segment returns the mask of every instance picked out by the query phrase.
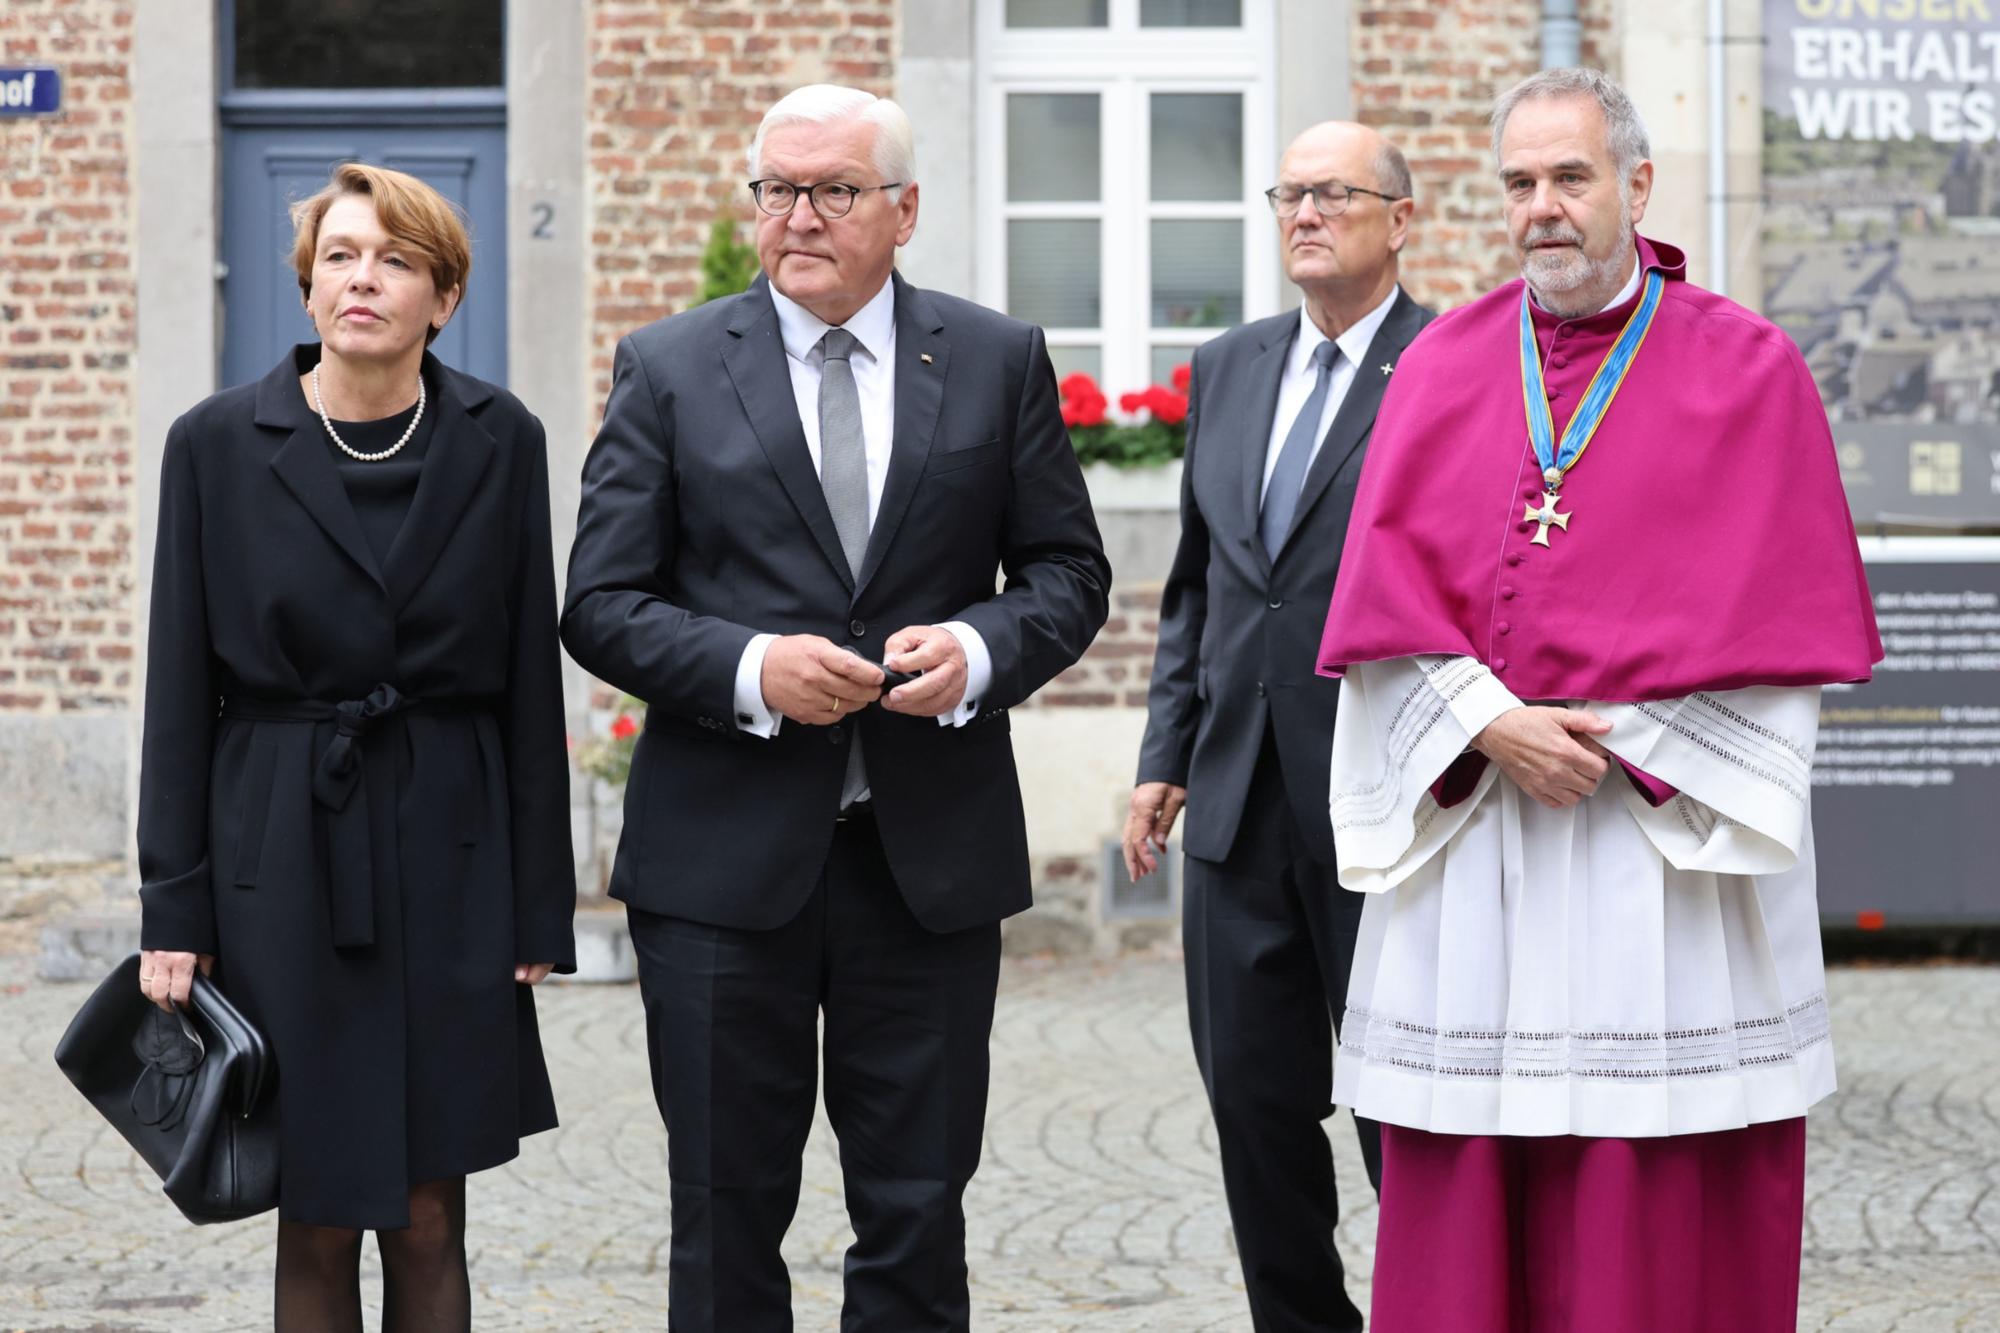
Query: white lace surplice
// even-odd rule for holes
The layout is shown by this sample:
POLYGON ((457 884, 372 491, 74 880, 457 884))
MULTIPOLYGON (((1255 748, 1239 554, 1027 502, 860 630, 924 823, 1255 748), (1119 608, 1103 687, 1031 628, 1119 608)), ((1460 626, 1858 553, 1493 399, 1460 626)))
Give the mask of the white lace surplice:
POLYGON ((1342 885, 1367 893, 1334 1078, 1334 1100, 1374 1119, 1439 1133, 1640 1137, 1707 1132, 1797 1116, 1835 1088, 1815 896, 1809 797, 1820 690, 1764 686, 1643 704, 1579 704, 1614 724, 1601 744, 1680 793, 1656 810, 1615 766, 1592 797, 1565 811, 1542 807, 1489 764, 1466 800, 1441 810, 1428 789, 1486 724, 1519 701, 1476 659, 1423 656, 1350 666, 1343 681, 1333 751, 1330 803, 1342 885))

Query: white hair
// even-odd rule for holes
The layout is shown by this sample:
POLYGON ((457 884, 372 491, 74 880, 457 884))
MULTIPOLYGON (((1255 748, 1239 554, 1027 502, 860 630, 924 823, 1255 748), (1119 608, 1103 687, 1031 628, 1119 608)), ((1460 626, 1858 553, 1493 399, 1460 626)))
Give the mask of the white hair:
POLYGON ((1500 162, 1502 141, 1508 119, 1516 106, 1526 101, 1580 97, 1593 98, 1602 110, 1608 143, 1621 182, 1627 181, 1640 163, 1651 156, 1647 132, 1636 109, 1619 85, 1599 70, 1586 67, 1543 69, 1500 95, 1491 114, 1492 148, 1496 164, 1500 162))
MULTIPOLYGON (((761 177, 764 171, 762 155, 765 138, 773 129, 802 124, 832 124, 857 118, 877 127, 873 149, 874 165, 883 177, 881 183, 911 184, 915 178, 915 157, 912 125, 906 113, 896 102, 854 88, 829 84, 815 84, 798 88, 777 101, 765 112, 748 153, 748 166, 753 177, 761 177)), ((899 197, 900 188, 888 192, 892 199, 899 197)))

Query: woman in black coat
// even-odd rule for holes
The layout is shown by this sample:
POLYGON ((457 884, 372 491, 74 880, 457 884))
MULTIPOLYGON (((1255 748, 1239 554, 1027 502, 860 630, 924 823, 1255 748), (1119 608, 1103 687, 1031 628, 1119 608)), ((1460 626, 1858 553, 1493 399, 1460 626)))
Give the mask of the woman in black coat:
POLYGON ((448 369, 425 350, 462 295, 471 255, 462 223, 430 186, 401 173, 347 163, 321 193, 294 208, 300 290, 322 342, 295 347, 261 382, 216 394, 174 423, 166 442, 150 627, 138 835, 143 907, 141 985, 157 1004, 186 999, 194 966, 205 968, 275 1047, 283 1147, 276 1294, 279 1329, 358 1329, 361 1231, 376 1230, 385 1274, 385 1327, 468 1328, 463 1179, 516 1156, 519 1139, 557 1123, 529 988, 552 971, 573 971, 574 884, 544 436, 539 422, 507 392, 448 369))

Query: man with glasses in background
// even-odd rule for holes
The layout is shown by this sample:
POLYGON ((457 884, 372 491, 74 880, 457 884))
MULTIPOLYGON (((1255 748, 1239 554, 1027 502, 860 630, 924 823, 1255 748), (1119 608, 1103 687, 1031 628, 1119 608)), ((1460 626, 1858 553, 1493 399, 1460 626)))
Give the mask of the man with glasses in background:
POLYGON ((856 1239, 845 1256, 843 1330, 966 1329, 969 1323, 963 1194, 980 1158, 1002 920, 1031 903, 1025 824, 1005 712, 1080 657, 1106 618, 1110 574, 1039 329, 903 281, 892 266, 918 219, 911 124, 894 102, 824 84, 792 92, 767 111, 750 152, 762 276, 747 292, 644 327, 620 341, 603 425, 586 463, 562 637, 581 666, 649 703, 632 768, 611 894, 627 904, 638 961, 656 1098, 668 1130, 672 1217, 670 1324, 677 1330, 742 1333, 791 1328, 790 1281, 779 1247, 796 1206, 824 1039, 825 1093, 856 1239))
MULTIPOLYGON (((1333 1235, 1339 1207, 1327 1134, 1336 1022, 1343 1009, 1362 899, 1339 889, 1326 799, 1337 690, 1313 671, 1368 434, 1398 357, 1432 315, 1399 288, 1398 263, 1414 206, 1409 171, 1400 150, 1371 128, 1335 121, 1307 129, 1285 150, 1270 200, 1288 275, 1304 294, 1303 309, 1244 325, 1201 346, 1192 360, 1179 544, 1163 595, 1146 730, 1124 835, 1125 866, 1135 879, 1154 871, 1185 805, 1184 936, 1188 999, 1195 1052, 1215 1119, 1225 1185, 1254 1326, 1263 1333, 1362 1329, 1361 1315, 1346 1293, 1333 1235)), ((1356 1120, 1370 1183, 1379 1186, 1378 1127, 1356 1120)))

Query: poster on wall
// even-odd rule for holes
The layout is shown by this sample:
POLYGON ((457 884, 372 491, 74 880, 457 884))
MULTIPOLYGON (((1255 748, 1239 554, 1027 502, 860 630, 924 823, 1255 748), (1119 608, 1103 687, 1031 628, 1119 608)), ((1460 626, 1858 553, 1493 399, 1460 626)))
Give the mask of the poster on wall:
POLYGON ((1833 425, 1851 508, 1859 524, 1914 524, 1947 530, 2000 529, 2000 16, 2000 0, 1765 0, 1763 310, 1802 347, 1833 425))
POLYGON ((1819 906, 1830 924, 1879 926, 2000 924, 2000 674, 2000 542, 1971 538, 1864 539, 1869 580, 1886 654, 1868 685, 1828 688, 1822 695, 1820 733, 1812 770, 1819 906))

